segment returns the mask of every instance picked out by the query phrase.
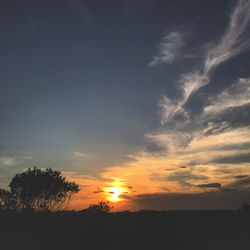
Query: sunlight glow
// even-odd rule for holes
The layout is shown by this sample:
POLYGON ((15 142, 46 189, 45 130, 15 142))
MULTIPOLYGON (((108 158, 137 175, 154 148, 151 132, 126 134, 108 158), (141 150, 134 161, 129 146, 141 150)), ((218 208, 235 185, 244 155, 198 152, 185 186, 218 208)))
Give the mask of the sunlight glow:
POLYGON ((108 190, 108 192, 110 196, 110 198, 109 198, 111 202, 115 202, 120 201, 123 199, 119 198, 119 195, 123 193, 122 189, 118 187, 110 187, 108 190))

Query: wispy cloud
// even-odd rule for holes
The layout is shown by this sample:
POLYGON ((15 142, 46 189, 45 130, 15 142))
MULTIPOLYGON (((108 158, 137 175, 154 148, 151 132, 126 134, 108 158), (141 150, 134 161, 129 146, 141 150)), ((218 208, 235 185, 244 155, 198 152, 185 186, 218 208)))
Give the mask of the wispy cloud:
POLYGON ((246 187, 249 191, 250 185, 250 178, 243 178, 245 179, 240 179, 228 185, 229 188, 244 189, 246 189, 246 187))
POLYGON ((236 175, 238 176, 234 176, 234 178, 238 179, 242 179, 248 177, 248 175, 236 175))
POLYGON ((238 81, 229 88, 222 91, 219 95, 213 96, 209 98, 209 105, 204 108, 203 115, 216 115, 230 108, 233 108, 242 106, 250 103, 250 78, 240 78, 238 81))
POLYGON ((202 87, 209 84, 210 80, 209 80, 212 70, 218 66, 222 63, 243 52, 250 48, 250 38, 248 37, 250 16, 250 0, 239 0, 230 18, 229 24, 224 34, 219 41, 209 48, 205 54, 203 65, 200 69, 190 73, 183 75, 181 75, 179 83, 182 91, 182 98, 178 100, 171 100, 167 97, 163 98, 160 103, 161 113, 161 122, 166 123, 170 121, 176 115, 181 113, 185 114, 184 106, 192 94, 198 91, 202 87))
POLYGON ((184 106, 185 104, 188 100, 192 93, 196 92, 201 86, 205 86, 209 82, 208 77, 207 75, 197 72, 186 74, 181 75, 179 83, 182 91, 182 98, 178 100, 172 100, 166 96, 165 96, 159 101, 159 105, 161 112, 161 123, 163 124, 168 122, 172 120, 175 116, 180 114, 184 115, 185 119, 189 117, 188 112, 185 111, 184 106))
POLYGON ((90 157, 90 155, 88 154, 76 151, 75 153, 74 151, 74 155, 78 157, 90 157))
POLYGON ((13 157, 3 156, 1 157, 0 158, 0 164, 3 165, 7 166, 11 166, 16 164, 16 161, 13 157))
POLYGON ((33 159, 32 158, 32 157, 30 153, 24 153, 22 154, 17 155, 13 156, 11 156, 7 155, 9 156, 4 155, 0 156, 0 166, 12 166, 19 165, 23 163, 27 160, 33 159))
POLYGON ((149 64, 149 66, 156 66, 162 63, 169 63, 173 62, 176 58, 178 54, 180 49, 184 46, 184 35, 182 31, 178 30, 170 32, 162 39, 162 40, 160 44, 159 45, 159 49, 158 54, 154 56, 152 60, 149 64))
POLYGON ((169 181, 176 181, 178 182, 180 186, 185 187, 192 187, 192 184, 189 183, 189 181, 196 180, 204 180, 208 179, 208 177, 204 175, 199 174, 195 174, 190 170, 177 170, 170 174, 169 175, 167 179, 169 181))
POLYGON ((212 69, 220 64, 225 61, 243 52, 249 48, 250 43, 250 39, 244 36, 245 31, 249 31, 250 11, 250 0, 239 0, 230 18, 230 21, 227 29, 217 45, 216 45, 208 51, 207 56, 205 61, 204 72, 207 75, 212 69))
POLYGON ((205 184, 200 184, 196 186, 196 187, 206 190, 208 188, 214 188, 221 189, 222 185, 219 183, 209 183, 205 184))

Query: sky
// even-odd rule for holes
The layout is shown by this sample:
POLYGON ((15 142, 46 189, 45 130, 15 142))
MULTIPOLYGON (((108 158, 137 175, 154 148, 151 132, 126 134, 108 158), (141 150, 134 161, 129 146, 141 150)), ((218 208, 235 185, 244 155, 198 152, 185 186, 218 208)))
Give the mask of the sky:
POLYGON ((81 209, 99 201, 110 201, 116 210, 165 209, 237 209, 244 203, 250 203, 250 12, 250 0, 189 0, 34 0, 2 0, 0 4, 0 70, 0 187, 6 188, 14 175, 34 166, 41 168, 51 167, 62 172, 66 178, 80 184, 81 190, 72 200, 70 208, 81 209))

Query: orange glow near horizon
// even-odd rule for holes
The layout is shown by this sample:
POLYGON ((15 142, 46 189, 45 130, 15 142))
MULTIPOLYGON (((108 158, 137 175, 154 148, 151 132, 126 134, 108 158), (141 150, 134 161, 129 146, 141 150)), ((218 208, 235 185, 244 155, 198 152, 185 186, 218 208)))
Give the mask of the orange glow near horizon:
MULTIPOLYGON (((249 153, 249 149, 230 148, 231 142, 228 138, 243 144, 249 143, 249 130, 240 128, 233 131, 226 131, 222 133, 205 136, 199 134, 194 137, 187 147, 176 147, 174 143, 165 134, 154 136, 154 139, 163 143, 170 140, 169 145, 169 153, 165 156, 154 155, 146 152, 141 152, 130 156, 131 160, 121 165, 106 167, 99 172, 99 176, 83 175, 73 172, 66 172, 62 173, 71 181, 73 181, 80 185, 81 189, 79 193, 73 197, 70 208, 78 210, 86 208, 91 204, 97 203, 101 201, 107 201, 111 202, 114 209, 111 211, 134 210, 146 209, 139 201, 148 195, 159 194, 163 195, 171 194, 175 195, 180 194, 188 194, 203 193, 208 191, 221 192, 221 189, 212 188, 202 189, 198 186, 213 183, 220 183, 225 190, 237 181, 238 176, 246 177, 250 175, 250 163, 238 163, 236 168, 234 163, 223 164, 219 162, 211 163, 214 159, 236 156, 243 152, 245 154, 249 153), (189 165, 195 158, 196 164, 189 165)), ((242 188, 248 188, 249 184, 247 184, 242 188)))

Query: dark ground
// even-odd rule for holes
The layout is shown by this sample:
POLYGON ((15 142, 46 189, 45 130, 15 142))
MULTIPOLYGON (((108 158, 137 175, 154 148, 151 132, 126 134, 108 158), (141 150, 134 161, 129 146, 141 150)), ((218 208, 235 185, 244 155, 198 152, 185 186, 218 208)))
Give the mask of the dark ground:
POLYGON ((105 215, 91 215, 68 212, 61 214, 10 214, 4 213, 0 214, 0 249, 6 250, 11 249, 54 250, 74 249, 131 250, 149 249, 190 250, 225 250, 237 250, 250 249, 250 214, 234 211, 166 211, 162 212, 148 211, 143 212, 129 213, 113 213, 105 215))

